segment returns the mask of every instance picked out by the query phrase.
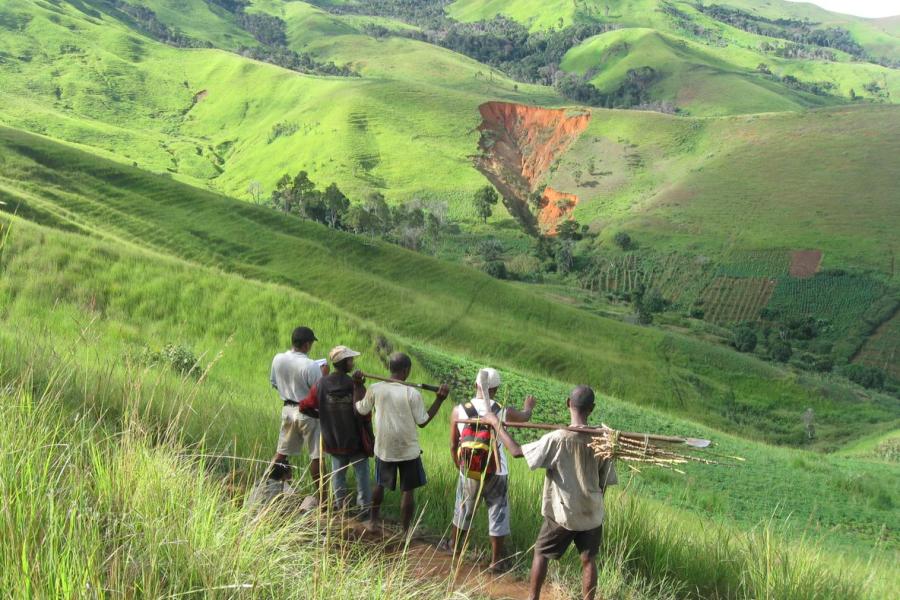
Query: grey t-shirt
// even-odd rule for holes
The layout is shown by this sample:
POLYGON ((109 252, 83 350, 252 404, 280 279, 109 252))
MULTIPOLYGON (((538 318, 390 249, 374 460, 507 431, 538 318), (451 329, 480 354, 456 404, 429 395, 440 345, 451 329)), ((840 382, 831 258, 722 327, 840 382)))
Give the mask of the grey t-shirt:
POLYGON ((523 446, 524 457, 530 469, 547 469, 543 492, 542 515, 549 518, 570 531, 587 531, 602 525, 604 518, 604 508, 603 493, 606 487, 618 483, 617 475, 612 461, 598 459, 588 445, 592 439, 589 434, 560 430, 548 434, 536 441, 523 446))
POLYGON ((290 400, 298 403, 305 399, 313 385, 322 377, 321 367, 304 353, 290 350, 276 355, 273 360, 270 375, 270 383, 277 389, 282 400, 290 400))

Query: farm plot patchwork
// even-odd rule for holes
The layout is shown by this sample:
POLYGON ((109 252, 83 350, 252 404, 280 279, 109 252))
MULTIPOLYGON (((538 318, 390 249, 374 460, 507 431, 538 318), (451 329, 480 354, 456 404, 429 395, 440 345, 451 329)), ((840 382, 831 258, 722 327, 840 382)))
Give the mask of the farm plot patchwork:
POLYGON ((774 249, 772 250, 732 251, 716 269, 716 275, 724 277, 780 277, 788 274, 790 264, 790 258, 787 250, 774 249))

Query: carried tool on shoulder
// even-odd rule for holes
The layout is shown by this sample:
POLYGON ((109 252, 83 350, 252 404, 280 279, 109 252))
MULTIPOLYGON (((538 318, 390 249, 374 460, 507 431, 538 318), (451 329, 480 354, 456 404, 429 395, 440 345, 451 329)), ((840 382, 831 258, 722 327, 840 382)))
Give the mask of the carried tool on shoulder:
MULTIPOLYGON (((671 469, 677 472, 684 473, 674 466, 694 462, 704 464, 735 464, 731 461, 744 461, 742 457, 724 455, 708 452, 702 453, 713 458, 685 453, 690 451, 706 449, 712 446, 712 441, 706 439, 646 433, 617 431, 605 425, 600 427, 574 426, 534 423, 504 422, 504 427, 544 430, 565 430, 589 435, 591 439, 588 444, 598 458, 623 460, 634 468, 630 463, 642 463, 671 469), (679 452, 669 447, 663 447, 659 444, 687 446, 686 450, 679 452)), ((458 422, 465 423, 483 422, 476 419, 465 419, 458 422)))
POLYGON ((387 377, 365 373, 361 373, 363 377, 379 381, 401 384, 406 386, 433 392, 438 392, 441 386, 423 383, 414 383, 387 377))

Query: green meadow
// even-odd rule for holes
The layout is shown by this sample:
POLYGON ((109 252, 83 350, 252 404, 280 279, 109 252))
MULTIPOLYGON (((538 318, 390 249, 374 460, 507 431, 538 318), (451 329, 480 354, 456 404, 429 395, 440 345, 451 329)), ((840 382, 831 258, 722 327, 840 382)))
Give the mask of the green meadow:
MULTIPOLYGON (((609 492, 601 597, 627 600, 888 599, 897 597, 900 499, 898 365, 900 282, 896 268, 900 76, 900 20, 841 16, 801 2, 721 0, 755 18, 844 29, 864 53, 802 44, 787 58, 788 40, 752 33, 716 19, 704 6, 681 0, 459 0, 443 3, 441 19, 418 20, 402 0, 253 0, 237 11, 223 0, 6 0, 0 7, 0 420, 0 585, 14 598, 489 598, 475 577, 455 589, 448 577, 423 577, 416 543, 367 544, 347 538, 342 515, 248 514, 242 503, 274 451, 281 405, 268 380, 271 357, 286 348, 292 327, 308 323, 320 338, 315 357, 339 343, 361 350, 360 368, 381 374, 386 347, 412 354, 415 381, 456 381, 451 398, 421 436, 429 483, 417 496, 417 532, 431 543, 448 534, 457 473, 446 452, 450 405, 468 398, 476 370, 491 365, 503 373, 502 402, 518 406, 529 393, 538 397, 535 421, 564 423, 566 393, 576 383, 590 383, 601 395, 592 421, 623 429, 712 438, 713 452, 745 459, 735 464, 685 466, 684 472, 620 465, 621 485, 609 492), (443 204, 454 226, 426 255, 371 237, 340 231, 262 206, 281 176, 302 170, 322 189, 335 181, 355 205, 377 191, 392 205, 420 201, 443 204), (432 28, 467 22, 488 47, 499 14, 538 36, 570 26, 603 25, 607 28, 560 53, 540 86, 451 50, 432 28), (572 193, 579 240, 535 239, 526 234, 500 201, 482 223, 471 199, 486 182, 474 159, 497 158, 501 177, 523 178, 529 165, 546 163, 527 191, 572 193), (245 56, 258 42, 248 24, 283 22, 285 41, 278 49, 351 69, 350 77, 303 73, 245 56), (641 103, 628 109, 579 106, 558 82, 570 77, 612 95, 649 67, 653 74, 641 103), (763 346, 789 322, 809 319, 821 330, 785 364, 772 360, 763 346), (637 325, 633 296, 639 283, 656 288, 670 304, 649 326, 637 325), (587 128, 562 151, 544 148, 565 122, 542 107, 591 115, 587 128), (514 103, 522 115, 483 132, 479 106, 488 101, 514 103), (504 281, 480 272, 479 247, 497 241, 499 261, 522 281, 504 281), (844 376, 847 362, 875 366, 888 377, 882 390, 865 388, 844 376), (537 246, 548 241, 568 248, 577 272, 545 267, 537 246), (744 318, 761 330, 760 347, 743 354, 729 345, 744 318), (198 360, 190 375, 150 358, 169 346, 198 360), (821 263, 799 276, 791 259, 795 251, 821 251, 821 263), (824 373, 803 364, 819 355, 836 360, 824 373), (509 137, 510 156, 491 150, 502 136, 509 137), (803 421, 814 410, 814 436, 803 421)), ((538 528, 542 476, 511 460, 514 574, 525 577, 538 528)), ((564 598, 581 576, 575 556, 553 566, 549 581, 564 598)), ((468 556, 483 559, 488 544, 484 515, 478 517, 468 556)), ((388 494, 387 517, 398 515, 398 497, 388 494)), ((303 495, 313 487, 301 474, 294 482, 303 495)))

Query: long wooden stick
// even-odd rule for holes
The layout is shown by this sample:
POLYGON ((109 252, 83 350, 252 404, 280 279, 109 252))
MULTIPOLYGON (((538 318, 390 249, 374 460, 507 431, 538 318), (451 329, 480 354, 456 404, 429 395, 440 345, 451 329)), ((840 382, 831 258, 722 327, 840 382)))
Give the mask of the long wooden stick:
MULTIPOLYGON (((711 445, 710 440, 634 432, 619 432, 619 437, 640 440, 649 440, 661 442, 687 444, 693 447, 702 448, 711 445)), ((504 427, 545 430, 556 430, 563 429, 578 433, 599 434, 610 430, 606 428, 590 427, 578 427, 550 424, 519 422, 504 422, 504 427)), ((481 421, 474 419, 464 419, 457 421, 461 423, 480 423, 481 421)))
POLYGON ((423 389, 428 391, 435 392, 439 391, 439 386, 422 383, 413 383, 392 378, 375 375, 367 373, 362 373, 363 377, 385 382, 395 383, 419 389, 423 389))

